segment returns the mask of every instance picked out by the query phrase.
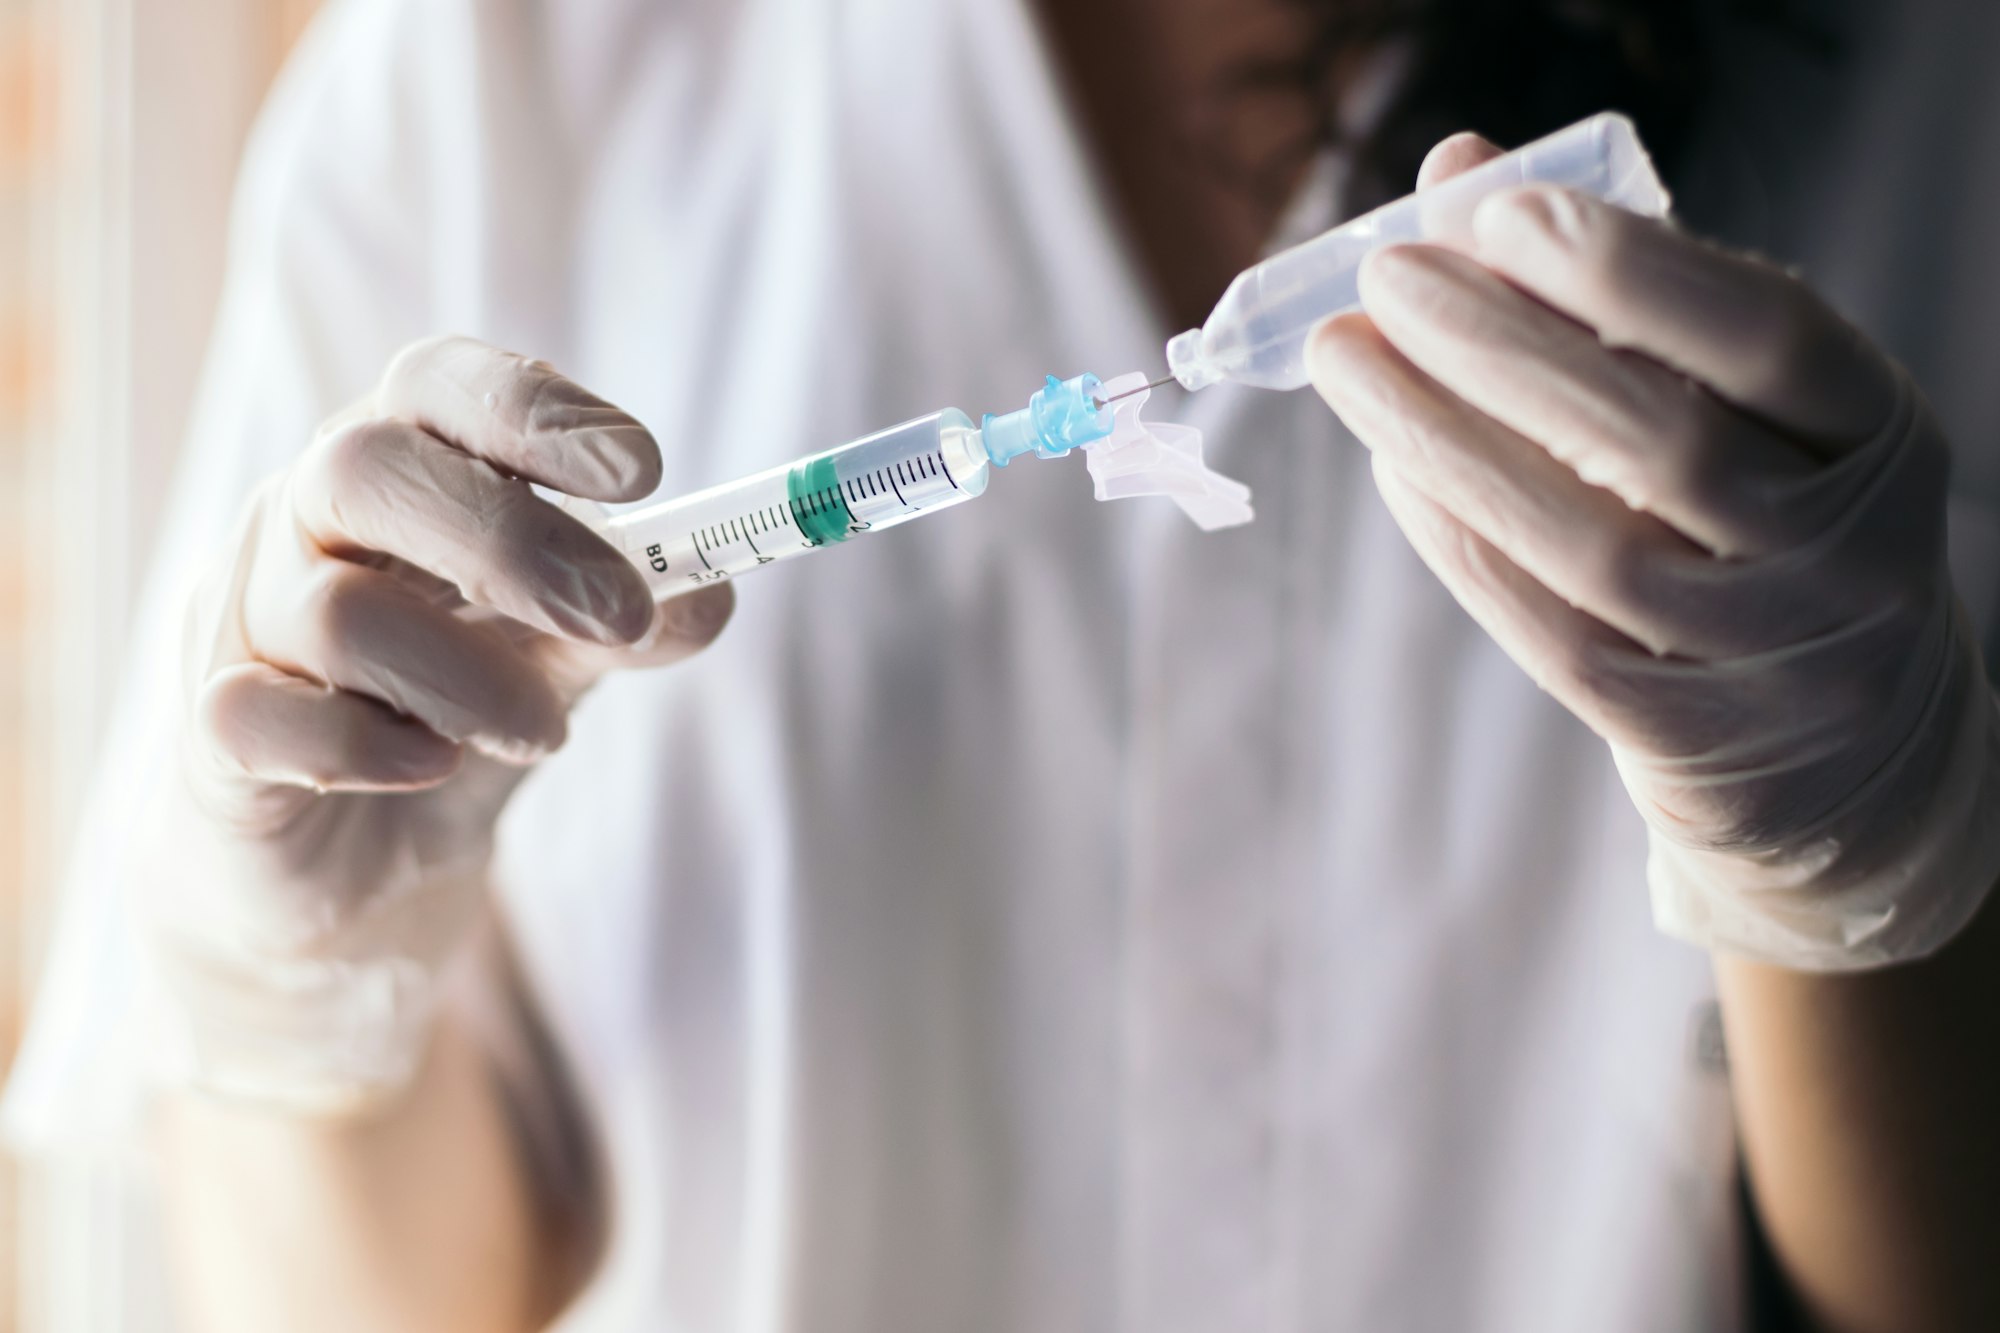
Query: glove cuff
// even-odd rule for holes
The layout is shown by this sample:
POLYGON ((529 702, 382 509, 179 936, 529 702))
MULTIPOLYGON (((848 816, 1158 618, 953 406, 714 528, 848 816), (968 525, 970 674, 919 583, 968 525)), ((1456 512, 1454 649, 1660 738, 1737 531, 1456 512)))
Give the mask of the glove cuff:
POLYGON ((1866 803, 1893 812, 1861 830, 1835 819, 1825 834, 1801 848, 1747 855, 1687 847, 1649 828, 1648 876, 1655 923, 1664 933, 1710 950, 1806 972, 1862 971, 1923 958, 1948 944, 1976 915, 2000 878, 2000 712, 1965 624, 1963 609, 1952 604, 1955 661, 1945 673, 1937 702, 1945 716, 1918 725, 1947 727, 1943 745, 1927 744, 1891 763, 1868 784, 1866 803))
POLYGON ((365 961, 267 960, 250 967, 235 959, 205 958, 171 947, 154 949, 151 958, 164 1002, 153 1007, 158 1020, 155 1070, 169 1083, 222 1099, 295 1115, 334 1117, 359 1114, 392 1100, 416 1077, 438 1005, 439 979, 435 970, 412 959, 390 957, 365 961))
POLYGON ((392 1100, 413 1081, 420 1067, 450 974, 486 904, 486 848, 478 847, 455 859, 439 855, 357 868, 394 889, 369 895, 346 911, 312 914, 298 909, 282 886, 263 883, 264 865, 255 851, 231 840, 198 840, 184 847, 150 898, 143 929, 141 986, 146 994, 148 1072, 154 1082, 289 1114, 333 1117, 357 1114, 392 1100))

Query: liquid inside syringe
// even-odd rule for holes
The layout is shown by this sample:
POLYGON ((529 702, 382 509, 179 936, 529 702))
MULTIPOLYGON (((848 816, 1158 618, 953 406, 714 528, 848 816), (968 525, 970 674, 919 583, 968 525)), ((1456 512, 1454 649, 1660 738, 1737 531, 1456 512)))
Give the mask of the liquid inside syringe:
POLYGON ((667 596, 894 525, 982 494, 991 469, 980 428, 958 409, 947 409, 836 448, 663 504, 616 516, 603 523, 600 531, 645 570, 659 595, 667 596))
POLYGON ((1066 381, 1050 379, 1023 410, 974 421, 962 411, 951 407, 820 453, 669 502, 597 520, 592 524, 645 572, 659 597, 671 597, 766 565, 898 525, 913 518, 978 497, 985 492, 992 469, 1028 452, 1049 459, 1109 438, 1121 412, 1098 397, 1101 385, 1096 376, 1085 375, 1066 381))

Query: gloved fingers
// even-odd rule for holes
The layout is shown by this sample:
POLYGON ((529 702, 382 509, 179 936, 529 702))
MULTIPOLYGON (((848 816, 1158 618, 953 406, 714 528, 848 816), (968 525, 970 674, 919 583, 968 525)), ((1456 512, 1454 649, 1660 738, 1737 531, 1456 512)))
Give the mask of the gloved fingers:
POLYGON ((462 749, 414 719, 398 713, 374 699, 291 675, 267 663, 252 661, 225 668, 207 679, 197 698, 194 734, 202 767, 219 776, 316 792, 386 792, 422 790, 448 781, 460 768, 462 749))
POLYGON ((644 579, 625 557, 577 519, 541 499, 521 480, 503 476, 487 463, 451 448, 409 422, 377 418, 357 421, 322 436, 294 467, 286 492, 293 519, 314 545, 344 559, 388 555, 448 581, 471 603, 487 606, 546 632, 603 643, 630 643, 648 630, 653 600, 644 579))
POLYGON ((496 627, 472 623, 429 603, 380 570, 324 557, 288 603, 255 608, 244 624, 250 652, 289 673, 365 695, 419 722, 446 738, 510 763, 527 764, 560 747, 566 735, 565 704, 543 672, 496 627))
POLYGON ((719 635, 732 616, 736 600, 733 584, 726 582, 657 603, 653 626, 635 645, 614 648, 540 636, 525 650, 550 677, 561 697, 572 703, 602 676, 613 671, 651 669, 675 664, 703 650, 719 635))
POLYGON ((1363 313, 1329 319, 1308 342, 1307 359, 1315 386, 1361 442, 1396 467, 1400 475, 1563 600, 1654 652, 1705 658, 1737 655, 1761 645, 1769 627, 1761 623, 1739 625, 1706 576, 1717 563, 1662 521, 1632 509, 1607 491, 1591 486, 1534 443, 1465 403, 1411 364, 1363 313))
POLYGON ((1601 736, 1620 744, 1635 736, 1629 710, 1599 686, 1612 674, 1609 664, 1621 658, 1644 658, 1646 650, 1597 619, 1569 604, 1410 481, 1391 458, 1378 452, 1370 459, 1374 479, 1387 507, 1415 550, 1476 623, 1538 684, 1601 736))
MULTIPOLYGON (((1628 755, 1719 755, 1735 748, 1762 748, 1773 722, 1754 689, 1746 693, 1701 663, 1657 656, 1597 619, 1570 605, 1415 485, 1389 458, 1377 453, 1371 460, 1378 491, 1415 550, 1477 624, 1541 687, 1600 736, 1628 755)), ((1793 710, 1809 712, 1809 704, 1795 693, 1793 710)))
POLYGON ((503 471, 567 494, 603 501, 630 501, 644 498, 660 484, 661 454, 650 433, 635 419, 540 362, 463 337, 437 337, 411 344, 394 358, 372 397, 374 414, 410 420, 437 437, 503 471))
POLYGON ((470 605, 457 586, 449 580, 402 559, 377 553, 358 553, 344 558, 379 570, 393 578, 412 593, 429 604, 448 610, 459 610, 470 605))
POLYGON ((1718 555, 1749 556, 1785 548, 1812 534, 1795 529, 1773 497, 1811 478, 1819 468, 1804 453, 1678 373, 1640 354, 1606 348, 1596 334, 1517 289, 1473 259, 1437 246, 1397 246, 1373 254, 1360 273, 1364 306, 1377 327, 1411 363, 1472 406, 1540 445, 1589 484, 1611 491, 1632 508, 1655 515, 1718 555))
POLYGON ((1429 151, 1419 169, 1415 187, 1420 191, 1443 183, 1451 178, 1504 154, 1503 150, 1475 132, 1459 132, 1441 141, 1429 151))
POLYGON ((1891 366, 1854 327, 1831 310, 1801 281, 1769 263, 1725 252, 1660 220, 1643 217, 1570 191, 1534 185, 1496 195, 1482 203, 1473 218, 1477 258, 1524 290, 1595 330, 1607 344, 1643 353, 1698 380, 1725 400, 1763 418, 1822 454, 1841 452, 1872 439, 1892 416, 1897 396, 1891 366))

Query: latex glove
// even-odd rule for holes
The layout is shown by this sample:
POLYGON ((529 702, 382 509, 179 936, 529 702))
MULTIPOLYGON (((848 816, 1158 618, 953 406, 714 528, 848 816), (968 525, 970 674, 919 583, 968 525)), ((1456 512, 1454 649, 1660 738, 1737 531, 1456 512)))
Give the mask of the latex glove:
MULTIPOLYGON (((1696 943, 1803 969, 1850 969, 1925 955, 1969 921, 2000 872, 2000 727, 1976 648, 1945 568, 1946 444, 1927 405, 1903 372, 1789 274, 1576 194, 1534 186, 1489 199, 1476 214, 1474 254, 1408 245, 1374 254, 1361 273, 1362 312, 1328 322, 1308 350, 1316 387, 1370 450, 1379 490, 1411 542, 1469 612, 1535 679, 1610 743, 1624 782, 1650 829, 1649 883, 1661 927, 1696 943)), ((1467 164, 1493 150, 1458 139, 1432 156, 1467 164)))
POLYGON ((529 482, 596 500, 637 500, 658 484, 657 445, 637 422, 538 363, 459 338, 418 343, 398 355, 369 399, 329 423, 296 463, 257 490, 230 549, 196 599, 188 624, 184 798, 148 834, 161 882, 147 886, 153 955, 170 1001, 175 1072, 209 1090, 305 1110, 340 1110, 381 1098, 409 1080, 423 1047, 445 965, 480 914, 496 816, 528 766, 564 743, 567 708, 605 669, 674 662, 708 642, 727 619, 734 597, 726 585, 656 607, 639 572, 580 521, 534 494, 529 482))

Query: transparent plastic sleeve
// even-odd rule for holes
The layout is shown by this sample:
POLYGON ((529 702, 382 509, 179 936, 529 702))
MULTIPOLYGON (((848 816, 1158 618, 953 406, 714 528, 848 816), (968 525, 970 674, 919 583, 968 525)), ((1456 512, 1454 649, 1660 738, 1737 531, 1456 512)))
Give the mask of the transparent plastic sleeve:
POLYGON ((1469 240, 1473 213, 1485 198, 1510 187, 1531 184, 1562 185, 1645 215, 1665 215, 1671 201, 1629 119, 1611 112, 1591 118, 1428 189, 1389 204, 1265 260, 1238 275, 1201 329, 1178 334, 1167 346, 1168 367, 1185 389, 1197 390, 1222 381, 1286 391, 1307 385, 1303 348, 1310 331, 1328 317, 1359 306, 1358 272, 1370 251, 1397 242, 1469 240))

